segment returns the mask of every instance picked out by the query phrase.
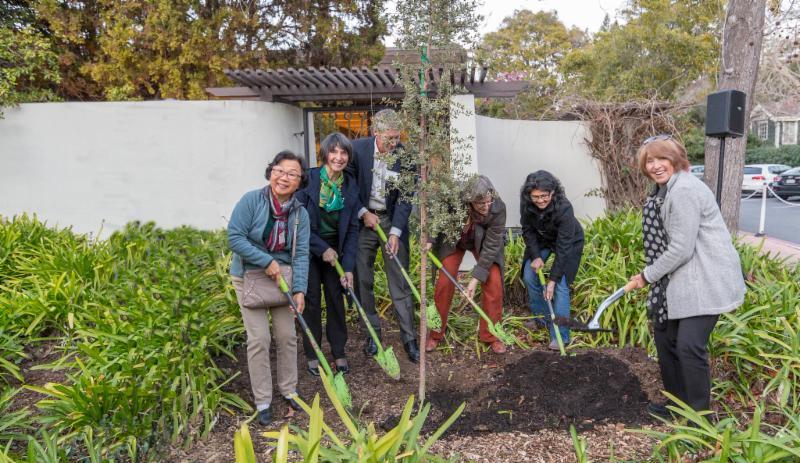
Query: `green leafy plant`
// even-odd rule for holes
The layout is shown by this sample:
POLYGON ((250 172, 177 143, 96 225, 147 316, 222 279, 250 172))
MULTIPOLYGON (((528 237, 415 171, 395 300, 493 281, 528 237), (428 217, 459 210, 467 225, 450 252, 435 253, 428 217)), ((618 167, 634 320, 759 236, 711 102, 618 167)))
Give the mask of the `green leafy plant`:
POLYGON ((292 433, 285 425, 280 432, 265 432, 265 436, 275 441, 277 449, 276 461, 285 461, 286 450, 291 449, 297 451, 302 457, 304 462, 313 463, 320 461, 331 462, 420 462, 427 461, 434 462, 455 461, 457 457, 448 460, 429 453, 431 447, 463 412, 464 403, 434 432, 422 443, 420 433, 430 410, 430 404, 424 404, 413 418, 414 397, 410 395, 396 426, 382 435, 378 435, 373 424, 364 427, 354 419, 339 400, 333 385, 325 372, 321 370, 321 376, 327 396, 333 405, 342 424, 347 431, 347 437, 339 436, 324 420, 324 414, 321 408, 319 395, 315 396, 311 405, 298 401, 309 416, 308 430, 296 429, 292 433))

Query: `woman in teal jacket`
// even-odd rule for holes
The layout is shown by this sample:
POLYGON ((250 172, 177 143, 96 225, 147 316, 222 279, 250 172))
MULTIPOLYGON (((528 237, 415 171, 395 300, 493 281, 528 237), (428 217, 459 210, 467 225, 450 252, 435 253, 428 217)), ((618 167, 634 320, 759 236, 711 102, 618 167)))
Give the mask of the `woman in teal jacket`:
POLYGON ((263 425, 268 425, 272 417, 272 379, 269 358, 269 349, 271 340, 269 320, 272 319, 272 334, 276 340, 278 389, 294 410, 301 409, 295 400, 297 381, 297 342, 293 315, 289 305, 255 310, 241 306, 245 270, 261 269, 271 278, 276 279, 281 274, 280 265, 292 266, 291 286, 294 300, 301 313, 305 305, 309 259, 309 217, 303 206, 294 198, 294 194, 305 182, 305 168, 303 158, 289 151, 281 151, 268 166, 265 174, 268 184, 262 188, 246 193, 234 208, 228 226, 228 241, 233 254, 230 272, 247 335, 248 369, 259 421, 263 425))

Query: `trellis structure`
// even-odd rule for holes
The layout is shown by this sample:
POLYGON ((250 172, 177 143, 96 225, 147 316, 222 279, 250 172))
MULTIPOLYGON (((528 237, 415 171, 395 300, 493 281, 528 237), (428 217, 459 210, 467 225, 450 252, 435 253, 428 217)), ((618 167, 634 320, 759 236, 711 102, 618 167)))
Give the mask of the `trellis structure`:
MULTIPOLYGON (((401 70, 390 66, 380 65, 373 68, 296 68, 256 70, 250 69, 224 71, 239 86, 207 88, 209 94, 222 98, 249 98, 294 104, 306 102, 323 103, 346 101, 357 103, 378 102, 384 99, 399 100, 403 98, 404 91, 398 80, 401 70)), ((511 98, 527 88, 530 83, 522 81, 486 81, 488 67, 473 66, 457 68, 448 73, 443 66, 428 67, 426 77, 431 92, 435 94, 439 80, 449 78, 451 84, 463 87, 465 92, 480 98, 511 98)))

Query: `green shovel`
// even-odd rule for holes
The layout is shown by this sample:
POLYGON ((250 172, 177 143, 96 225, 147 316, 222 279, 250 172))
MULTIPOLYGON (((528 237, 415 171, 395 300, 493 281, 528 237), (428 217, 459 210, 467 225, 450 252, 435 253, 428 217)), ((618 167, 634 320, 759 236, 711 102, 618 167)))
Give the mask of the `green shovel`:
POLYGON ((469 297, 465 289, 457 280, 456 278, 447 271, 437 257, 430 251, 428 251, 428 257, 441 272, 451 281, 466 300, 468 301, 478 314, 478 315, 486 321, 489 332, 500 340, 504 345, 512 345, 515 340, 514 336, 505 331, 499 324, 495 324, 473 299, 469 297))
MULTIPOLYGON (((559 347, 560 353, 564 357, 566 354, 564 344, 561 336, 559 327, 556 323, 556 319, 553 307, 551 300, 546 299, 549 310, 554 331, 555 331, 556 340, 559 347)), ((541 268, 536 271, 544 291, 546 291, 546 285, 547 283, 541 268)))
POLYGON ((320 365, 328 376, 333 378, 333 385, 337 396, 344 406, 348 409, 352 407, 352 398, 348 387, 341 372, 338 372, 334 375, 329 365, 308 326, 298 309, 287 284, 283 277, 279 273, 278 283, 281 290, 286 296, 294 313, 296 318, 300 324, 318 359, 320 365))
MULTIPOLYGON (((394 254, 387 250, 386 254, 388 254, 390 258, 399 268, 404 278, 408 284, 418 304, 421 303, 421 297, 410 277, 401 263, 394 254)), ((426 313, 427 315, 427 327, 437 332, 442 326, 441 318, 433 303, 428 305, 426 313)), ((388 242, 387 237, 379 225, 374 228, 384 245, 388 242)))
MULTIPOLYGON (((346 289, 356 307, 358 312, 365 324, 372 339, 377 347, 378 351, 374 358, 382 369, 392 378, 396 380, 400 378, 400 369, 398 361, 393 351, 391 346, 384 349, 362 306, 350 287, 346 287, 346 289)), ((345 273, 339 262, 335 261, 334 265, 340 277, 344 277, 345 273)))

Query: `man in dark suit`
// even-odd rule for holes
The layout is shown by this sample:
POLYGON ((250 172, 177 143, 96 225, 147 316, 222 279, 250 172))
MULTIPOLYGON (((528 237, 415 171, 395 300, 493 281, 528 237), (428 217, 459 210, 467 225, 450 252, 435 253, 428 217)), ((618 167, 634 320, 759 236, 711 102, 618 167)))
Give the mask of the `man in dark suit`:
MULTIPOLYGON (((399 145, 401 123, 396 111, 385 109, 374 114, 372 128, 374 136, 358 139, 353 142, 353 166, 359 187, 359 197, 358 216, 361 222, 356 263, 356 271, 360 300, 373 327, 380 336, 380 323, 375 308, 374 285, 374 263, 379 247, 383 254, 390 294, 400 328, 402 341, 411 362, 419 362, 419 353, 413 317, 415 302, 398 266, 391 262, 387 252, 394 254, 406 269, 409 263, 409 240, 408 221, 412 206, 392 183, 401 173, 402 164, 398 158, 389 166, 386 156, 399 145), (388 237, 388 242, 385 248, 381 246, 380 240, 375 230, 379 225, 388 237)), ((365 349, 366 355, 374 355, 378 348, 369 337, 365 349)))

